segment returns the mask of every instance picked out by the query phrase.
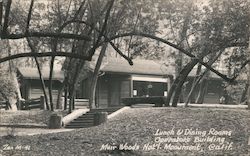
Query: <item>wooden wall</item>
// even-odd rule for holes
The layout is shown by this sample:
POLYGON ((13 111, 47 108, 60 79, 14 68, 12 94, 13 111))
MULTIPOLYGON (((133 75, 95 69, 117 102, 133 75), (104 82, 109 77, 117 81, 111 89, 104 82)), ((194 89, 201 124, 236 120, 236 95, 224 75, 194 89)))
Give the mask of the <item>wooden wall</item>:
MULTIPOLYGON (((28 80, 23 80, 21 86, 21 90, 22 98, 26 99, 25 100, 37 98, 40 98, 40 96, 43 96, 43 92, 42 87, 40 81, 41 80, 30 80, 26 79, 28 80)), ((56 106, 57 101, 57 97, 59 89, 61 88, 62 84, 60 81, 53 81, 53 88, 52 90, 53 102, 56 106)), ((45 80, 46 93, 49 99, 48 84, 48 80, 45 80)))
POLYGON ((109 107, 108 106, 108 82, 106 81, 108 81, 104 76, 102 79, 101 77, 98 81, 98 83, 96 92, 97 96, 96 94, 96 99, 97 105, 101 108, 109 107))
POLYGON ((97 103, 101 109, 102 108, 103 108, 111 106, 117 106, 121 105, 121 100, 119 100, 123 97, 130 97, 130 82, 129 77, 131 76, 125 75, 117 75, 107 74, 99 78, 97 87, 96 98, 97 103))
MULTIPOLYGON (((208 82, 205 95, 204 98, 204 103, 219 103, 219 100, 223 93, 222 80, 216 79, 209 79, 208 82)), ((188 78, 187 83, 186 81, 186 86, 184 88, 185 92, 184 97, 184 101, 185 101, 191 89, 192 83, 193 83, 193 79, 192 78, 188 78)), ((197 88, 196 88, 192 98, 191 103, 194 103, 196 98, 198 94, 199 88, 199 84, 197 88)))

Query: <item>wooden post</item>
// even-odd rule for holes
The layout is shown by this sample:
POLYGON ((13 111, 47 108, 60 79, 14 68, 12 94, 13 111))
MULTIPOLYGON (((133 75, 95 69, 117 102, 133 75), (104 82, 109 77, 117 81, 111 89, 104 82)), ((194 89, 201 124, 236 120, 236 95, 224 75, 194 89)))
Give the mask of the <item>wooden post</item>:
POLYGON ((131 75, 130 78, 130 97, 133 97, 133 80, 131 75))
POLYGON ((75 107, 75 95, 73 98, 72 108, 74 111, 75 107))
POLYGON ((67 108, 68 96, 68 86, 66 83, 64 90, 64 110, 68 109, 67 108))
POLYGON ((101 124, 107 121, 107 119, 108 113, 106 112, 96 112, 94 115, 94 125, 96 126, 101 124))
POLYGON ((47 126, 51 129, 57 129, 62 127, 62 116, 61 115, 53 114, 50 116, 49 122, 49 126, 47 126))
POLYGON ((44 96, 40 96, 40 109, 45 110, 46 109, 46 105, 44 96))

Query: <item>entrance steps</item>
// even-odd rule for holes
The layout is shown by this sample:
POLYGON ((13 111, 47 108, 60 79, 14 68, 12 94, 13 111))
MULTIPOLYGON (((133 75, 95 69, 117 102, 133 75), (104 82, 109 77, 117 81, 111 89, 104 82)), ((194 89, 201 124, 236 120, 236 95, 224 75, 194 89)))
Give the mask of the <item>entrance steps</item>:
POLYGON ((94 115, 99 112, 107 112, 108 114, 109 115, 113 113, 122 108, 123 107, 109 107, 107 108, 99 108, 91 109, 91 110, 75 119, 65 126, 65 128, 71 128, 75 129, 80 128, 86 128, 95 126, 94 123, 94 115))

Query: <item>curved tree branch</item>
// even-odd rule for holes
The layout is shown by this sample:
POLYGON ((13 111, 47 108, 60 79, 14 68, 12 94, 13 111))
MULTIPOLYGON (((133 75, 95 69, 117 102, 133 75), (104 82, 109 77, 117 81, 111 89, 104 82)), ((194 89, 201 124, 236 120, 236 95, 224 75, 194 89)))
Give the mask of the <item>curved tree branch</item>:
POLYGON ((46 37, 59 38, 72 39, 83 40, 90 41, 91 39, 90 37, 85 35, 81 35, 66 33, 61 33, 45 32, 37 32, 33 31, 35 32, 22 33, 16 34, 11 33, 13 34, 4 35, 3 34, 2 39, 19 39, 27 37, 38 37, 38 38, 42 37, 46 37))
MULTIPOLYGON (((116 52, 122 57, 127 60, 130 65, 133 65, 133 63, 132 59, 122 53, 120 49, 110 40, 112 39, 110 39, 104 34, 101 35, 105 38, 105 42, 109 42, 109 43, 116 52)), ((91 24, 85 21, 77 20, 71 20, 64 23, 67 25, 71 23, 74 23, 85 24, 91 27, 93 27, 91 24)), ((101 33, 99 29, 95 28, 94 28, 97 32, 101 33)), ((102 42, 98 44, 98 47, 102 45, 104 43, 102 42)))
MULTIPOLYGON (((197 60, 198 62, 223 79, 228 82, 231 83, 235 80, 235 78, 231 78, 227 77, 227 75, 221 73, 213 68, 208 64, 204 62, 203 61, 203 60, 196 57, 196 56, 175 44, 172 43, 164 39, 153 35, 140 32, 130 32, 128 33, 120 34, 109 38, 109 41, 111 41, 117 38, 130 36, 133 35, 144 37, 156 40, 168 45, 176 49, 185 54, 193 59, 197 60)), ((224 45, 223 49, 224 48, 233 46, 230 44, 229 44, 228 45, 224 45)), ((234 46, 238 45, 237 43, 233 43, 234 46)), ((240 45, 243 45, 243 43, 240 43, 240 45)))
POLYGON ((0 58, 0 63, 6 62, 7 61, 16 59, 26 57, 56 57, 54 56, 69 57, 79 59, 91 61, 91 58, 90 57, 77 54, 73 53, 60 52, 56 52, 52 53, 53 52, 37 53, 32 53, 28 52, 26 53, 22 53, 16 54, 2 58, 0 58))
POLYGON ((91 56, 93 56, 95 51, 99 46, 99 44, 101 40, 101 39, 105 33, 108 21, 112 7, 114 3, 114 0, 112 0, 106 5, 108 6, 107 13, 106 11, 104 22, 102 26, 101 30, 97 39, 97 40, 93 46, 94 47, 90 49, 89 54, 91 56))

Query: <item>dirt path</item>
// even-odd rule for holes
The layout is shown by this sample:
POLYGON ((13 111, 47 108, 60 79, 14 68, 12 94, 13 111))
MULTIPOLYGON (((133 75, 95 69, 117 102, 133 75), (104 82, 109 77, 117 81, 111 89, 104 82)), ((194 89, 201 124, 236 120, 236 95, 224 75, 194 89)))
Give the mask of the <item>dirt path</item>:
POLYGON ((52 129, 36 128, 16 128, 4 127, 0 127, 0 136, 12 135, 17 136, 25 136, 30 135, 47 134, 53 133, 66 132, 74 130, 72 129, 52 129))

